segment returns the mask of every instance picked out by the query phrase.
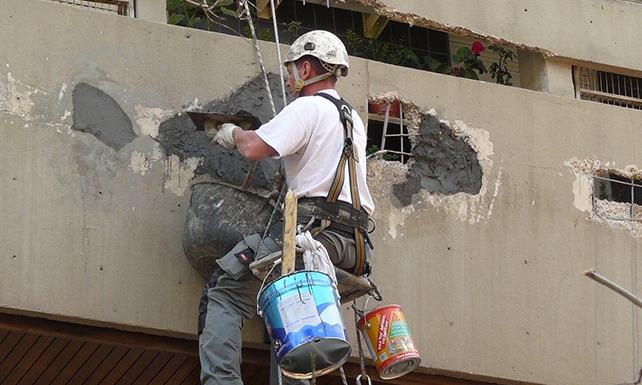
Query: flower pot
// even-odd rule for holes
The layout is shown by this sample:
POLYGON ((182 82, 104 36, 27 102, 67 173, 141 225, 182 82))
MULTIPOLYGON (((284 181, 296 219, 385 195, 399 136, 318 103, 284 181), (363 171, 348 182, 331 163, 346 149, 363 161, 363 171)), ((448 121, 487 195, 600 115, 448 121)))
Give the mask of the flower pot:
MULTIPOLYGON (((371 102, 368 108, 369 113, 371 113, 385 116, 387 106, 386 102, 377 103, 371 102)), ((401 111, 401 104, 399 100, 395 100, 390 103, 389 117, 394 117, 398 118, 402 115, 400 113, 401 111)))

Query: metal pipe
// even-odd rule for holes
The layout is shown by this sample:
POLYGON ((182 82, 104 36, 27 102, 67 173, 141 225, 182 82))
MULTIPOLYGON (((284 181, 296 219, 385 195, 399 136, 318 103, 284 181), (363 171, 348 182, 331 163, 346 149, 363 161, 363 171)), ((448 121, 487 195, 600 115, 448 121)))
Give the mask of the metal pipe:
POLYGON ((642 300, 636 297, 632 294, 621 287, 598 274, 592 268, 583 272, 583 276, 584 275, 609 288, 626 298, 630 301, 635 305, 642 308, 642 300))

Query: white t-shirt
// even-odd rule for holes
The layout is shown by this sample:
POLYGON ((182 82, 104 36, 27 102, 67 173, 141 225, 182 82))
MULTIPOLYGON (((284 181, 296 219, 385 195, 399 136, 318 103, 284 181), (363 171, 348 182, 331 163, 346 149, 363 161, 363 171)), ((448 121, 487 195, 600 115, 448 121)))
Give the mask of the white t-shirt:
MULTIPOLYGON (((270 121, 255 131, 260 138, 277 151, 279 157, 283 157, 284 165, 289 187, 297 197, 326 197, 333 181, 344 144, 344 129, 340 119, 338 110, 332 102, 320 96, 303 96, 297 98, 270 121)), ((364 125, 357 112, 353 110, 353 139, 358 151, 358 160, 356 164, 357 184, 362 207, 370 214, 374 211, 374 204, 366 183, 366 157, 365 150, 367 139, 364 125)), ((338 199, 345 202, 351 203, 349 174, 346 165, 344 184, 338 199)), ((331 88, 322 92, 339 99, 338 93, 331 88)))

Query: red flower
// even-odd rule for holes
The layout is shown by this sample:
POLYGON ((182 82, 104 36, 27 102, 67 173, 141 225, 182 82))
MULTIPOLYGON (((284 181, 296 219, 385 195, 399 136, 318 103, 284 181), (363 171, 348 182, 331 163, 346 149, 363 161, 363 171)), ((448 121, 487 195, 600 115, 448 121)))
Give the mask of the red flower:
POLYGON ((460 67, 454 67, 453 70, 454 74, 459 77, 462 77, 461 71, 460 67))
POLYGON ((472 51, 474 55, 479 56, 481 52, 483 52, 486 48, 479 42, 474 42, 472 45, 471 51, 472 51))

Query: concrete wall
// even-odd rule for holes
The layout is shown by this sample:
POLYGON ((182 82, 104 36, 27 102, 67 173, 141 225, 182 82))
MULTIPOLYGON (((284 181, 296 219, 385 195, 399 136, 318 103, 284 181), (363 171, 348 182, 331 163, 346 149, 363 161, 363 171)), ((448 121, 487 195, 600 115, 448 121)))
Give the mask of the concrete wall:
MULTIPOLYGON (((482 172, 479 193, 442 194, 429 191, 430 180, 423 157, 410 167, 379 161, 370 163, 370 181, 377 206, 376 256, 373 276, 388 303, 402 304, 426 370, 466 377, 550 384, 593 384, 634 382, 641 368, 639 313, 630 303, 580 275, 591 266, 635 293, 640 291, 639 234, 633 226, 601 221, 589 212, 590 179, 582 176, 592 163, 620 169, 642 163, 635 137, 642 124, 640 112, 537 92, 351 59, 351 77, 340 81, 340 92, 365 115, 366 97, 394 91, 421 111, 418 132, 435 134, 442 143, 460 142, 475 152, 482 172)), ((181 243, 190 185, 215 169, 207 159, 224 157, 192 131, 179 132, 185 109, 216 104, 237 96, 240 104, 254 101, 264 113, 266 100, 237 95, 242 84, 260 85, 253 47, 241 39, 31 0, 0 0, 3 10, 0 41, 15 43, 0 45, 0 209, 0 309, 148 332, 195 337, 196 309, 203 281, 184 258, 181 243)), ((516 28, 490 31, 587 59, 586 36, 572 33, 566 39, 547 37, 531 18, 538 15, 552 20, 572 7, 533 4, 510 9, 523 36, 514 35, 516 28)), ((390 2, 391 6, 478 29, 500 24, 493 13, 456 16, 452 2, 438 2, 429 13, 420 2, 390 2)), ((638 12, 633 4, 605 2, 584 10, 600 26, 620 14, 619 7, 638 12)), ((619 65, 629 65, 617 46, 598 40, 609 53, 598 53, 619 65)), ((274 45, 262 45, 267 70, 278 73, 274 45)), ((445 157, 456 165, 456 150, 445 157)))
MULTIPOLYGON (((642 65, 636 57, 630 53, 640 47, 638 21, 642 16, 642 5, 634 2, 615 0, 604 0, 589 2, 578 0, 560 2, 553 0, 532 0, 520 1, 518 5, 509 0, 496 1, 491 4, 481 4, 466 0, 458 0, 446 2, 429 2, 398 0, 385 0, 382 4, 403 14, 417 15, 427 20, 434 21, 452 28, 460 27, 471 31, 546 50, 556 55, 626 68, 642 70, 642 65)), ((375 3, 371 0, 359 0, 368 3, 375 3)))
POLYGON ((138 0, 136 3, 136 18, 149 21, 153 21, 161 23, 165 23, 167 21, 166 10, 166 2, 161 1, 147 0, 138 0))

